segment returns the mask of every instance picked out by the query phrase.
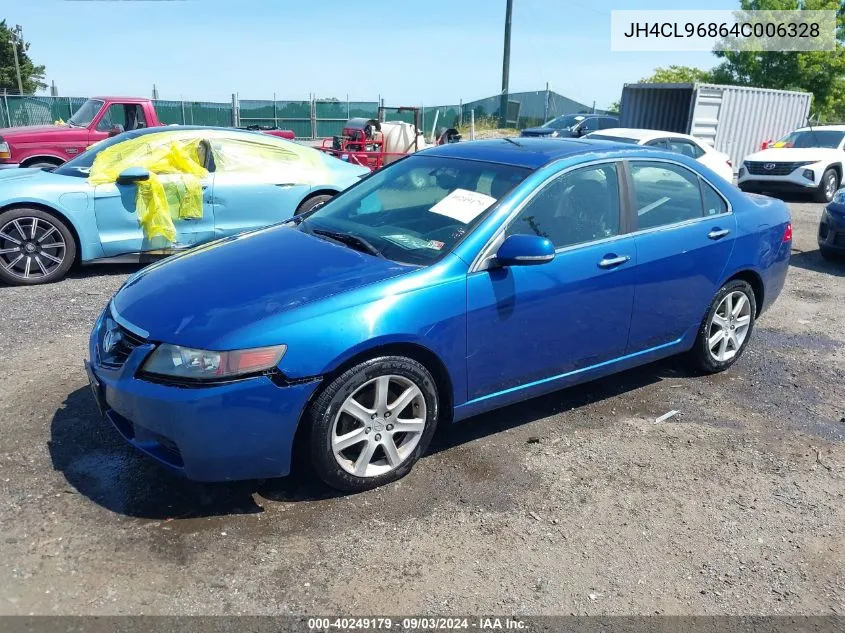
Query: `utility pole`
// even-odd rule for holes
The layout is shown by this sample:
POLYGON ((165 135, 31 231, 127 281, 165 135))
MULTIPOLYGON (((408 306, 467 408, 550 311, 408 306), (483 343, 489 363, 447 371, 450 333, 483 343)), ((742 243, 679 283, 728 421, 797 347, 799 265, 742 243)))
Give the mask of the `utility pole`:
POLYGON ((506 0, 506 12, 504 38, 503 67, 502 76, 502 89, 500 101, 500 127, 506 127, 507 121, 507 107, 508 101, 509 79, 510 46, 511 38, 511 28, 513 0, 506 0))
POLYGON ((13 32, 15 35, 15 40, 13 43, 13 54, 17 77, 17 81, 20 95, 24 95, 18 55, 17 49, 18 43, 23 44, 22 31, 22 27, 17 24, 13 32))

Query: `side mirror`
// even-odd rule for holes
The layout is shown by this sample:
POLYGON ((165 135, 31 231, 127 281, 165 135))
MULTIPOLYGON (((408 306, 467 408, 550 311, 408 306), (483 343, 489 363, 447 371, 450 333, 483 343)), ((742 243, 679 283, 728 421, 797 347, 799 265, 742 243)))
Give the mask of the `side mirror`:
POLYGON ((534 235, 516 234, 506 238, 499 248, 496 254, 496 262, 500 266, 538 265, 552 261, 555 256, 555 248, 552 242, 547 238, 534 235))
POLYGON ((108 133, 108 136, 111 137, 115 136, 124 132, 125 131, 123 126, 121 125, 114 125, 108 133))
POLYGON ((117 184, 132 184, 141 181, 149 180, 150 174, 148 170, 142 167, 131 167, 122 171, 117 178, 117 184))

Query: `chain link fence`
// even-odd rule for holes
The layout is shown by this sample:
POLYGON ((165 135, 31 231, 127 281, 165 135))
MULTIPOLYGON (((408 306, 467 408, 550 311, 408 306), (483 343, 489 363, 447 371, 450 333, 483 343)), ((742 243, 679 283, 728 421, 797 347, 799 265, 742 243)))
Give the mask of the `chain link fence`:
MULTIPOLYGON (((343 101, 335 99, 283 100, 241 100, 235 94, 230 102, 154 100, 154 105, 161 123, 172 124, 251 128, 279 128, 292 130, 298 138, 311 139, 330 137, 340 133, 344 123, 353 117, 376 118, 380 101, 343 101)), ((52 124, 59 121, 66 121, 87 99, 76 97, 42 96, 24 96, 4 94, 0 96, 0 127, 52 124)), ((547 90, 509 94, 508 109, 508 126, 521 128, 539 124, 558 115, 597 110, 547 90)), ((497 127, 499 117, 500 99, 498 95, 475 101, 450 105, 420 107, 420 124, 427 137, 436 134, 440 129, 468 125, 472 116, 478 125, 497 127)), ((390 120, 414 121, 413 112, 388 112, 390 120)))

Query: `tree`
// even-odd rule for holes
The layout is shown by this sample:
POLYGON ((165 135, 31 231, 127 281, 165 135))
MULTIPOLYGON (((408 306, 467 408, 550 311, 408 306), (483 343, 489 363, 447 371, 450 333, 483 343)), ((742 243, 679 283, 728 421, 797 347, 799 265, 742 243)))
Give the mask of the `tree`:
POLYGON ((713 72, 713 83, 723 83, 789 90, 800 90, 813 93, 813 112, 823 118, 845 117, 845 42, 845 7, 837 0, 740 0, 741 11, 760 10, 838 10, 837 46, 835 51, 780 51, 776 52, 740 51, 716 51, 716 56, 723 60, 713 72))
POLYGON ((29 46, 28 42, 18 42, 15 34, 3 19, 0 23, 0 90, 4 89, 17 93, 18 86, 13 47, 17 46, 17 52, 24 94, 31 94, 40 89, 48 87, 44 81, 46 68, 42 65, 35 65, 28 55, 29 46))
POLYGON ((656 68, 651 76, 641 79, 639 83, 708 83, 712 81, 712 72, 695 67, 675 65, 671 65, 667 67, 660 67, 656 68))

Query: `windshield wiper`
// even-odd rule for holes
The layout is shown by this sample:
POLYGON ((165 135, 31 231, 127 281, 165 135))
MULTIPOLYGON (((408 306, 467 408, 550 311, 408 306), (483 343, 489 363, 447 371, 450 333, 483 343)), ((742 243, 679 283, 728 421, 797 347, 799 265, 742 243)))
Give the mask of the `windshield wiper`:
POLYGON ((365 239, 354 234, 332 231, 321 229, 314 229, 311 231, 315 234, 320 235, 341 243, 354 249, 363 252, 379 257, 384 258, 384 256, 379 249, 378 249, 365 239))
POLYGON ((504 137, 504 140, 518 147, 522 147, 522 145, 513 139, 506 137, 504 137))

